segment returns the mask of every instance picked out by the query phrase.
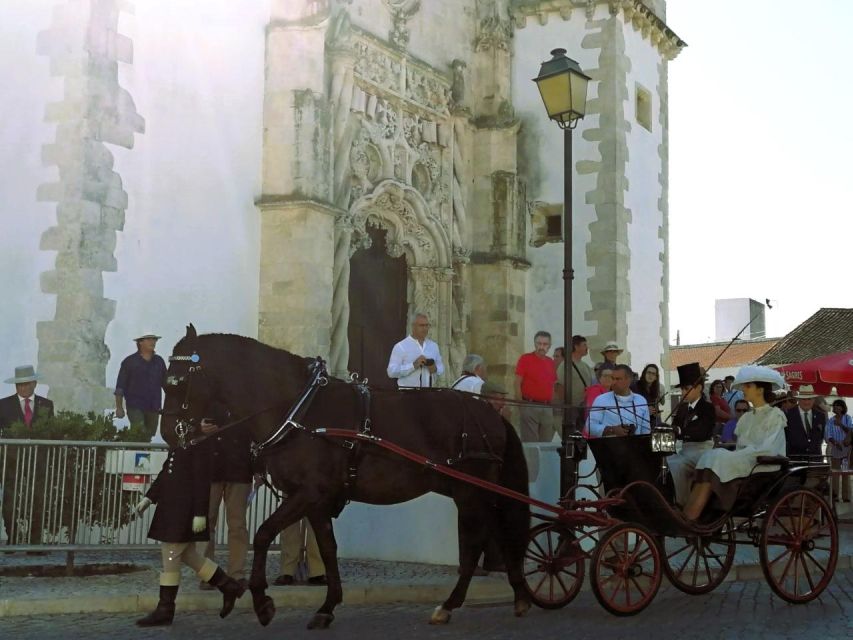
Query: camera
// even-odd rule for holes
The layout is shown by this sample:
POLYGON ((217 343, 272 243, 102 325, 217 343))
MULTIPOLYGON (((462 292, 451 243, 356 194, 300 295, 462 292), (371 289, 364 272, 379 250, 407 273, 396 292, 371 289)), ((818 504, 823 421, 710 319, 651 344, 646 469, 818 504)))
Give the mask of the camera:
POLYGON ((424 366, 430 367, 435 365, 435 360, 433 359, 425 359, 423 363, 424 366))

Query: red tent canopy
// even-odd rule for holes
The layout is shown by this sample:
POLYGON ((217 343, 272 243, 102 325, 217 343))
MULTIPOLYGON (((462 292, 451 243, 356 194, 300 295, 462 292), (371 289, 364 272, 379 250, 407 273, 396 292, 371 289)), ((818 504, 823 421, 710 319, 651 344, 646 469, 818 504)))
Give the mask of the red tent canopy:
POLYGON ((776 368, 785 378, 786 382, 794 388, 798 388, 802 385, 813 385, 816 393, 823 395, 830 395, 834 386, 838 395, 846 397, 853 397, 853 350, 829 355, 799 363, 782 366, 776 368))

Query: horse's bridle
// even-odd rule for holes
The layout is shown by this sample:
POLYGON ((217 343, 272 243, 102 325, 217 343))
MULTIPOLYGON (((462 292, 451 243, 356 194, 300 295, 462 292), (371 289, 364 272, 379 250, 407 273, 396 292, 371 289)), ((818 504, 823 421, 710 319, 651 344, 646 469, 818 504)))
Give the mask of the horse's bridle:
POLYGON ((193 419, 185 419, 185 414, 189 408, 189 402, 192 378, 197 373, 203 373, 200 356, 194 351, 192 355, 184 356, 177 356, 173 355, 169 357, 169 362, 180 361, 192 362, 188 369, 186 376, 167 376, 165 386, 177 387, 186 381, 186 390, 183 402, 181 404, 181 411, 177 412, 161 412, 161 416, 173 416, 177 418, 175 426, 175 433, 178 438, 179 444, 182 448, 186 448, 186 439, 193 427, 193 419))

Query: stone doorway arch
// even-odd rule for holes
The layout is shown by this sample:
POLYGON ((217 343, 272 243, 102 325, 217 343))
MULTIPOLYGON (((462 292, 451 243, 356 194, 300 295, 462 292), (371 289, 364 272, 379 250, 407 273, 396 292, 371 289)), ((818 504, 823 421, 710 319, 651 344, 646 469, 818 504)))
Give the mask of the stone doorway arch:
POLYGON ((452 278, 451 245, 448 231, 430 211, 429 206, 420 193, 412 187, 395 180, 384 180, 370 193, 359 198, 337 222, 332 311, 332 335, 330 357, 332 371, 338 376, 346 373, 349 360, 348 330, 350 311, 349 295, 350 261, 356 250, 369 246, 368 223, 385 230, 386 250, 390 257, 405 256, 408 272, 407 295, 408 316, 415 311, 428 313, 434 322, 430 337, 437 342, 446 362, 449 355, 451 330, 452 278))

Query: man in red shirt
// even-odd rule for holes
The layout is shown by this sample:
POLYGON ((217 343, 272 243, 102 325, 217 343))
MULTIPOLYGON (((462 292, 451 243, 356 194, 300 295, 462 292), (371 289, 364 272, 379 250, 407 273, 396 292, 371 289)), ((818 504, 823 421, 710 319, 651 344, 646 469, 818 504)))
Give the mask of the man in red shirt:
POLYGON ((544 331, 538 331, 534 337, 534 351, 521 355, 516 366, 515 377, 515 396, 522 401, 537 404, 522 405, 520 409, 521 427, 521 438, 523 442, 551 442, 554 436, 553 413, 551 405, 554 393, 554 387, 557 379, 554 362, 547 354, 551 346, 551 335, 544 331))

